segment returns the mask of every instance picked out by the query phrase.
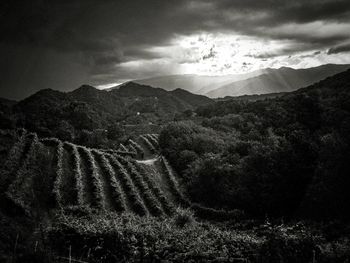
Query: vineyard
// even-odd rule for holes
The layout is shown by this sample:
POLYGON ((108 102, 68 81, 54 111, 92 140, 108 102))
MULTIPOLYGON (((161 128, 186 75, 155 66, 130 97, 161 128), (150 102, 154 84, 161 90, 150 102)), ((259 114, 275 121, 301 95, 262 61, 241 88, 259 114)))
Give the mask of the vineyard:
POLYGON ((106 93, 85 85, 76 91, 64 93, 47 89, 18 102, 0 99, 0 262, 13 263, 41 263, 182 262, 240 262, 263 263, 269 262, 334 263, 350 262, 350 215, 349 211, 350 163, 350 70, 307 87, 275 97, 247 96, 219 99, 214 101, 178 90, 168 92, 130 82, 106 93))
POLYGON ((165 157, 159 153, 158 136, 155 134, 146 134, 130 140, 116 150, 106 149, 92 149, 59 140, 55 138, 45 138, 39 139, 36 134, 30 133, 23 130, 18 133, 18 139, 10 150, 5 165, 7 173, 2 176, 4 178, 1 186, 7 198, 26 213, 31 215, 31 210, 35 205, 36 194, 33 185, 36 180, 32 177, 37 174, 30 169, 37 169, 35 163, 38 155, 44 155, 47 167, 51 167, 52 171, 46 174, 49 188, 46 199, 53 200, 52 208, 71 208, 90 209, 103 212, 127 212, 142 216, 166 217, 172 215, 177 207, 190 208, 198 216, 210 219, 231 219, 237 216, 237 212, 220 211, 194 204, 187 198, 181 188, 180 179, 174 171, 165 157))

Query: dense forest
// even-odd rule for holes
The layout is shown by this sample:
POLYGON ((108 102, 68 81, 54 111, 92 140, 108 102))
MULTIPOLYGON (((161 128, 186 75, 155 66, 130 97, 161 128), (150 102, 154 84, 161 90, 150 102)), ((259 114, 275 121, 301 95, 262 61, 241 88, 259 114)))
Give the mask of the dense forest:
POLYGON ((101 91, 87 85, 68 93, 49 90, 43 90, 19 102, 0 100, 0 107, 0 258, 1 262, 120 262, 346 262, 350 259, 349 194, 350 180, 350 69, 307 87, 288 93, 212 100, 183 90, 166 91, 130 82, 112 91, 101 91))
POLYGON ((170 160, 176 170, 183 176, 188 192, 193 199, 214 207, 230 209, 239 208, 254 216, 264 217, 311 218, 318 220, 331 219, 349 219, 348 203, 350 199, 349 189, 350 185, 350 94, 349 90, 350 70, 310 86, 277 98, 256 101, 236 100, 221 101, 207 106, 200 107, 195 111, 199 117, 189 121, 170 123, 160 134, 160 144, 164 153, 170 160))

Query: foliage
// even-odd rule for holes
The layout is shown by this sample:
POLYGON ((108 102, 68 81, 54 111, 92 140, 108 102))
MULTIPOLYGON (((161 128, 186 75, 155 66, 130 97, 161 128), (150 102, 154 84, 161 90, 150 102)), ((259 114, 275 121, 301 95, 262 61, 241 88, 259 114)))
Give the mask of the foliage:
POLYGON ((144 218, 128 214, 124 214, 117 217, 112 214, 104 216, 95 215, 78 218, 67 215, 58 217, 53 228, 48 229, 49 242, 60 253, 67 253, 67 248, 71 245, 73 255, 79 255, 86 258, 89 251, 89 262, 158 262, 164 260, 172 262, 200 262, 220 260, 223 262, 234 259, 250 259, 254 258, 252 251, 257 251, 263 242, 263 238, 241 232, 224 230, 208 224, 202 224, 192 221, 190 214, 182 214, 181 219, 175 219, 158 220, 152 217, 144 218))
MULTIPOLYGON (((349 221, 350 179, 350 96, 348 86, 350 75, 348 71, 304 89, 271 99, 253 101, 239 100, 224 100, 186 113, 180 116, 193 121, 173 122, 165 126, 158 139, 162 156, 151 167, 150 161, 136 162, 124 156, 134 156, 127 151, 143 152, 142 147, 131 140, 134 134, 122 134, 135 126, 120 125, 131 119, 141 123, 150 116, 155 121, 158 109, 161 116, 173 116, 173 108, 167 109, 167 103, 156 98, 164 93, 157 91, 147 98, 129 97, 129 92, 135 92, 142 97, 146 91, 135 86, 133 91, 122 89, 120 94, 133 116, 127 116, 122 107, 112 108, 116 98, 86 87, 67 95, 46 90, 17 105, 19 111, 29 110, 24 116, 16 116, 17 122, 45 134, 78 141, 104 150, 91 149, 49 138, 38 140, 35 134, 17 131, 14 137, 20 139, 11 147, 14 139, 9 138, 0 154, 9 158, 1 163, 0 230, 4 233, 0 241, 0 254, 11 250, 16 237, 27 234, 26 252, 21 251, 19 258, 30 261, 41 258, 39 252, 27 251, 40 238, 40 252, 49 251, 59 256, 67 256, 70 247, 73 257, 90 262, 208 262, 244 261, 249 262, 346 262, 350 260, 349 221), (111 141, 115 150, 122 140, 129 147, 119 146, 124 153, 108 148, 111 141), (310 225, 292 222, 310 218, 321 222, 311 221, 310 225), (135 110, 148 114, 135 118, 135 110), (99 102, 96 93, 103 97, 104 105, 99 102), (112 202, 115 213, 106 209, 112 202), (41 232, 43 223, 48 225, 45 233, 41 232), (20 222, 26 230, 15 229, 20 222), (267 219, 262 226, 262 217, 267 219), (119 116, 112 116, 118 111, 119 116)), ((143 144, 158 154, 157 135, 145 135, 143 144)))
POLYGON ((34 202, 33 197, 30 193, 30 189, 32 186, 33 178, 37 175, 38 171, 37 170, 41 169, 41 165, 38 162, 37 158, 37 153, 40 152, 41 145, 38 145, 38 138, 36 134, 30 134, 27 136, 27 140, 26 144, 28 149, 24 151, 22 159, 23 160, 20 166, 16 172, 12 181, 8 188, 6 193, 12 200, 16 204, 22 208, 29 214, 34 202), (18 189, 22 189, 25 191, 18 191, 18 189))
POLYGON ((170 215, 174 212, 174 208, 173 204, 169 201, 167 197, 161 188, 156 185, 158 184, 155 183, 153 178, 148 174, 146 169, 141 165, 137 165, 137 169, 138 169, 141 176, 142 176, 146 183, 149 189, 152 191, 153 195, 157 198, 163 209, 166 214, 170 215))
POLYGON ((319 226, 312 226, 301 223, 276 225, 267 223, 262 225, 254 223, 250 230, 243 228, 239 230, 207 223, 200 223, 193 219, 193 214, 188 210, 177 210, 176 214, 171 218, 159 220, 153 217, 141 217, 126 213, 116 217, 114 213, 102 215, 91 213, 77 215, 67 211, 61 211, 56 216, 54 225, 47 229, 47 240, 58 255, 66 255, 70 246, 73 258, 77 257, 94 262, 158 262, 162 261, 179 262, 227 262, 236 261, 259 262, 346 262, 349 258, 349 239, 345 238, 326 239, 324 235, 318 232, 319 226))
POLYGON ((63 160, 62 162, 63 154, 63 144, 60 140, 57 145, 56 152, 56 177, 54 183, 53 192, 58 205, 61 206, 62 204, 62 200, 61 189, 63 173, 63 160))
POLYGON ((156 216, 164 215, 163 214, 163 212, 158 201, 153 194, 146 183, 141 175, 136 168, 135 165, 128 160, 121 158, 119 158, 121 162, 127 169, 132 180, 137 188, 145 203, 150 213, 156 216))
POLYGON ((79 147, 79 151, 81 154, 82 158, 85 158, 87 165, 87 173, 85 176, 89 177, 89 179, 92 183, 92 194, 93 196, 92 205, 103 209, 105 208, 105 196, 102 185, 100 174, 93 155, 92 156, 91 150, 86 148, 87 147, 79 147))
POLYGON ((20 166, 22 158, 21 158, 23 153, 25 149, 26 131, 24 129, 18 137, 18 141, 14 143, 14 144, 11 148, 6 157, 6 161, 4 163, 1 168, 0 175, 0 188, 1 192, 5 191, 10 183, 12 179, 13 174, 18 167, 20 166))
POLYGON ((111 155, 109 155, 109 160, 116 171, 116 175, 121 184, 122 187, 125 193, 130 201, 134 212, 140 215, 146 215, 149 213, 148 212, 140 196, 140 195, 136 189, 135 186, 128 173, 124 166, 117 160, 115 156, 111 155))
POLYGON ((137 135, 139 129, 144 133, 159 130, 160 125, 171 120, 174 114, 212 102, 209 98, 184 91, 180 94, 176 92, 170 92, 131 82, 120 88, 109 91, 99 90, 90 86, 84 85, 74 91, 65 93, 48 89, 42 90, 17 103, 0 101, 0 123, 1 128, 22 127, 37 133, 41 137, 53 137, 95 148, 106 147, 111 148, 123 141, 132 134, 137 135))
POLYGON ((335 218, 350 219, 350 214, 346 204, 350 198, 349 193, 350 181, 348 175, 350 171, 350 93, 348 87, 350 80, 350 70, 303 89, 275 98, 255 101, 239 100, 225 100, 196 109, 198 116, 196 123, 187 121, 170 123, 162 130, 159 140, 162 152, 168 159, 177 172, 182 176, 189 195, 194 202, 201 202, 210 207, 228 209, 242 209, 254 216, 263 217, 267 214, 277 217, 327 219, 335 218))
POLYGON ((76 145, 70 143, 66 143, 66 145, 70 147, 71 155, 72 153, 74 175, 76 183, 76 185, 78 204, 82 206, 86 206, 88 202, 86 199, 86 196, 84 192, 86 190, 84 187, 82 170, 81 169, 81 158, 78 150, 76 145))
POLYGON ((153 154, 156 153, 157 150, 156 149, 154 145, 149 139, 149 138, 143 135, 140 136, 140 137, 147 147, 149 151, 153 154))
POLYGON ((194 223, 195 219, 194 220, 194 215, 192 211, 188 209, 185 209, 177 208, 174 217, 174 221, 175 225, 179 227, 183 227, 190 224, 194 223))
POLYGON ((109 161, 101 152, 95 151, 94 153, 97 158, 98 159, 101 166, 101 167, 108 176, 109 182, 111 186, 112 190, 112 196, 114 201, 115 207, 118 211, 125 211, 126 209, 126 202, 125 197, 122 192, 120 184, 116 178, 115 172, 114 171, 109 161))

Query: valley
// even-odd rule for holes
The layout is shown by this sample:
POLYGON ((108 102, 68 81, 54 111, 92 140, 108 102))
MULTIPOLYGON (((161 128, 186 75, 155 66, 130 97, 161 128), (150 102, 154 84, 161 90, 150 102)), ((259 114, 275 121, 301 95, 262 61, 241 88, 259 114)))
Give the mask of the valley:
POLYGON ((174 1, 154 0, 103 1, 99 0, 49 1, 38 0, 26 1, 2 0, 0 7, 0 263, 260 263, 350 263, 350 0, 307 0, 287 1, 265 0, 178 0, 174 1))
POLYGON ((85 85, 72 92, 64 93, 51 90, 44 90, 20 102, 4 102, 1 107, 0 152, 0 201, 1 230, 0 248, 1 260, 8 262, 63 262, 70 260, 85 262, 155 262, 166 260, 177 262, 216 261, 276 262, 276 258, 308 263, 313 256, 320 262, 341 262, 348 257, 349 240, 347 239, 349 215, 346 211, 348 197, 349 93, 349 70, 293 92, 235 97, 214 100, 182 90, 168 91, 132 83, 113 91, 101 91, 85 85))

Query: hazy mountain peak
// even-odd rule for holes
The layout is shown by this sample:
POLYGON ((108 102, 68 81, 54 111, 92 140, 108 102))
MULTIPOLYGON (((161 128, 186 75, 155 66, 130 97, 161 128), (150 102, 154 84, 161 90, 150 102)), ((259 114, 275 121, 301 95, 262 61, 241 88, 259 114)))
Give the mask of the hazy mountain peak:
POLYGON ((94 89, 96 88, 92 86, 87 84, 84 84, 79 87, 81 88, 88 88, 86 89, 94 88, 94 89))
POLYGON ((191 93, 189 91, 179 88, 176 89, 171 92, 176 93, 191 93))
POLYGON ((84 84, 82 85, 78 88, 73 91, 97 91, 98 89, 90 85, 84 84))
POLYGON ((61 94, 65 94, 61 92, 50 88, 46 88, 48 89, 42 89, 32 95, 27 98, 27 99, 33 97, 40 97, 45 96, 50 97, 59 96, 61 94))
POLYGON ((123 84, 119 86, 111 91, 112 92, 120 96, 154 96, 165 95, 166 91, 160 88, 156 88, 148 85, 145 85, 141 84, 131 81, 128 82, 123 84))
POLYGON ((234 74, 219 76, 197 75, 193 74, 175 75, 166 75, 143 79, 133 80, 132 83, 147 85, 154 87, 159 87, 165 90, 170 91, 181 89, 197 94, 206 95, 213 97, 238 96, 248 94, 262 94, 289 91, 309 85, 326 77, 331 76, 347 69, 350 65, 325 64, 317 67, 302 69, 296 69, 284 66, 279 68, 263 68, 252 72, 240 74, 234 74), (232 85, 236 87, 223 92, 214 91, 232 85), (264 79, 270 79, 271 83, 264 79), (235 90, 231 93, 231 89, 235 90))
POLYGON ((241 96, 246 95, 263 94, 283 92, 289 92, 312 84, 326 78, 346 70, 350 67, 350 65, 327 64, 321 66, 303 69, 295 69, 287 67, 282 67, 278 69, 265 71, 265 73, 254 77, 239 81, 234 81, 224 85, 216 89, 206 93, 209 97, 241 96))

